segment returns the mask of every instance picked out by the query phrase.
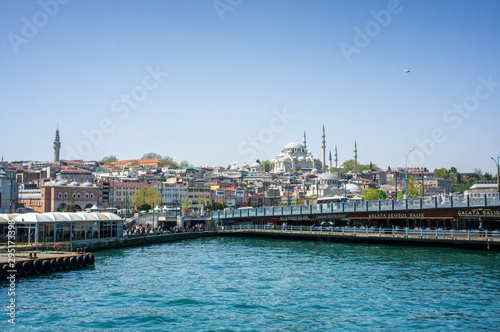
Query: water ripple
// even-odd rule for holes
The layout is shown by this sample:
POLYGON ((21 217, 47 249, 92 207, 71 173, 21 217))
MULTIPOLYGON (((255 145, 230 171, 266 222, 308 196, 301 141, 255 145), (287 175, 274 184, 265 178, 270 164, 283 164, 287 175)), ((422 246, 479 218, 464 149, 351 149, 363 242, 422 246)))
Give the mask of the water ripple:
MULTIPOLYGON (((226 238, 208 238, 140 247, 96 252, 97 265, 90 268, 19 280, 17 286, 17 329, 29 331, 63 330, 118 331, 126 330, 149 331, 165 330, 174 331, 294 331, 369 330, 374 331, 427 330, 497 330, 500 325, 500 254, 437 248, 417 248, 258 239, 226 238)), ((7 286, 4 282, 0 287, 0 292, 6 294, 7 286)))

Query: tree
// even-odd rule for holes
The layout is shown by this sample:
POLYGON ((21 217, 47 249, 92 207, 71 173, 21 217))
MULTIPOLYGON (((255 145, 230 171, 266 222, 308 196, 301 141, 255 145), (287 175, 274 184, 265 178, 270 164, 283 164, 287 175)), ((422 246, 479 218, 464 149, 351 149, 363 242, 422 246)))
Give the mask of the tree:
POLYGON ((144 154, 141 158, 142 160, 149 159, 155 159, 162 160, 162 156, 161 155, 156 153, 151 152, 149 153, 144 154))
POLYGON ((131 201, 132 205, 137 207, 143 204, 148 204, 151 206, 156 206, 160 204, 161 202, 161 197, 160 195, 154 188, 150 187, 142 187, 132 196, 131 201))
POLYGON ((216 202, 212 199, 209 204, 207 208, 213 211, 218 210, 223 210, 225 207, 225 205, 221 203, 214 203, 216 202))
POLYGON ((76 206, 73 204, 69 204, 65 205, 65 206, 63 211, 66 212, 76 212, 76 206))
POLYGON ((109 155, 111 156, 104 157, 102 158, 101 163, 108 165, 111 165, 112 162, 114 162, 118 161, 117 157, 113 155, 109 155))
POLYGON ((262 169, 262 171, 266 172, 270 172, 273 168, 274 165, 269 161, 267 160, 261 163, 262 169))
POLYGON ((178 168, 178 164, 173 160, 174 159, 168 156, 166 156, 161 159, 161 165, 165 167, 176 168, 178 168))
POLYGON ((146 204, 142 204, 138 206, 139 211, 148 211, 152 209, 151 205, 144 203, 146 204))
POLYGON ((185 211, 189 210, 189 199, 187 195, 186 194, 183 198, 182 203, 182 207, 183 211, 185 211))
MULTIPOLYGON (((357 162, 353 159, 345 161, 342 165, 341 173, 346 173, 352 171, 357 171, 359 172, 370 169, 370 165, 366 165, 355 163, 357 162)), ((376 164, 371 164, 372 168, 377 168, 376 164)))
POLYGON ((448 173, 446 169, 445 168, 441 168, 439 169, 435 169, 434 172, 434 177, 439 178, 447 179, 448 177, 448 173))
MULTIPOLYGON (((411 177, 407 179, 406 190, 406 196, 407 198, 411 198, 420 197, 420 193, 421 194, 419 189, 415 188, 414 183, 414 179, 415 178, 411 177)), ((402 190, 398 192, 398 197, 399 199, 404 198, 403 190, 402 190)))
POLYGON ((180 168, 189 168, 194 166, 190 164, 187 160, 183 160, 179 165, 180 168))
POLYGON ((384 199, 386 198, 386 194, 383 190, 370 188, 368 189, 366 189, 362 191, 363 200, 367 201, 368 200, 373 200, 384 199))

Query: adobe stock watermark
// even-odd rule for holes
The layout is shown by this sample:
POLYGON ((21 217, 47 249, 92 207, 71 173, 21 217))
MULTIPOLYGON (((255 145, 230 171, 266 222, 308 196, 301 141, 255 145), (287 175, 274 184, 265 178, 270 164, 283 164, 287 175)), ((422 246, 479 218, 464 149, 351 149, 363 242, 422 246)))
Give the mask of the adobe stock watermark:
MULTIPOLYGON (((458 130, 462 125, 465 119, 469 118, 471 114, 477 111, 481 103, 490 98, 500 85, 500 81, 494 81, 491 73, 486 79, 482 76, 478 77, 479 84, 475 88, 473 93, 464 98, 462 102, 454 105, 443 113, 443 120, 447 126, 434 128, 430 136, 421 140, 415 139, 415 150, 409 155, 408 162, 411 165, 423 165, 426 158, 431 156, 435 152, 438 145, 446 142, 449 137, 448 133, 450 129, 454 131, 458 130)), ((401 156, 398 157, 400 165, 405 165, 405 157, 401 156)))
MULTIPOLYGON (((148 66, 145 69, 147 73, 143 78, 141 83, 132 88, 129 93, 125 93, 111 103, 110 108, 111 112, 116 114, 118 120, 126 120, 130 115, 132 110, 134 110, 146 99, 150 92, 158 88, 163 81, 169 74, 160 70, 159 65, 154 69, 148 66)), ((97 127, 89 130, 83 129, 82 132, 84 138, 78 142, 75 148, 69 147, 66 148, 66 159, 73 160, 80 160, 92 153, 94 148, 102 143, 105 136, 111 134, 116 128, 115 122, 116 118, 105 117, 100 120, 97 127)))
POLYGON ((41 9, 32 15, 31 20, 24 16, 21 18, 22 26, 19 34, 10 31, 7 36, 11 46, 15 53, 19 53, 19 46, 28 44, 30 40, 36 37, 39 31, 49 23, 50 19, 54 18, 60 12, 60 6, 68 4, 71 0, 41 0, 37 3, 41 9))
POLYGON ((399 0, 390 0, 387 5, 387 9, 383 9, 377 12, 373 10, 369 12, 373 19, 373 20, 368 21, 365 25, 363 30, 357 26, 353 28, 355 33, 352 44, 344 42, 340 43, 339 46, 347 62, 351 63, 353 54, 360 54, 362 49, 366 48, 371 43, 372 39, 376 37, 381 33, 382 29, 388 26, 391 22, 393 16, 402 13, 403 7, 399 0))
POLYGON ((224 16, 227 12, 231 12, 243 2, 243 0, 214 0, 212 4, 218 16, 221 21, 224 21, 224 16))
POLYGON ((296 117, 296 115, 288 112, 285 106, 282 110, 275 109, 272 111, 273 115, 269 121, 268 126, 262 128, 254 135, 249 136, 240 143, 237 147, 237 151, 245 160, 254 162, 257 159, 258 151, 263 151, 267 145, 271 143, 274 139, 276 134, 278 134, 285 130, 286 127, 290 125, 291 121, 296 117))

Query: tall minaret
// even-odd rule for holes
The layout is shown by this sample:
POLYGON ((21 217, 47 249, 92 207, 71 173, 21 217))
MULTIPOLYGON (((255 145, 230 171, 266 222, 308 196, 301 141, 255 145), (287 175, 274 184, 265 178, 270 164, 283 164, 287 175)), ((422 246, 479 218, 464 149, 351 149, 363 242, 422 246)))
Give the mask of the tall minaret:
POLYGON ((355 165, 357 165, 357 157, 358 159, 357 150, 357 145, 355 140, 354 149, 354 157, 355 165))
POLYGON ((54 149, 54 161, 55 163, 59 162, 60 158, 60 149, 61 145, 59 133, 58 127, 57 125, 55 140, 53 143, 54 149))
POLYGON ((306 144, 306 132, 304 131, 303 145, 305 150, 307 149, 306 144))
POLYGON ((335 144, 335 155, 334 153, 335 161, 335 167, 338 171, 338 158, 337 147, 335 144))
POLYGON ((326 145, 325 132, 325 128, 323 123, 322 136, 322 167, 324 168, 326 165, 326 145))
POLYGON ((329 150, 329 171, 331 174, 332 170, 332 157, 331 150, 329 150))

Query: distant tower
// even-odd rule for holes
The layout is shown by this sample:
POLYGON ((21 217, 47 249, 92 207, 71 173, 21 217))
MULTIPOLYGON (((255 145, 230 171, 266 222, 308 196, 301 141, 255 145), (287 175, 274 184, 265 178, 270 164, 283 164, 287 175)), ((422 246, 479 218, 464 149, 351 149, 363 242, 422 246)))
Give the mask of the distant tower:
POLYGON ((322 136, 322 166, 325 167, 326 165, 326 145, 325 132, 325 128, 323 123, 322 136))
POLYGON ((335 167, 338 171, 338 158, 337 147, 335 144, 335 155, 334 153, 335 161, 334 159, 335 163, 335 167))
POLYGON ((60 149, 61 145, 59 133, 58 127, 57 125, 55 140, 53 144, 54 148, 54 161, 55 163, 59 162, 60 158, 60 149))
POLYGON ((356 166, 358 162, 357 159, 358 158, 357 151, 357 144, 355 140, 354 149, 354 158, 355 164, 356 166))
POLYGON ((307 149, 306 144, 306 134, 304 130, 304 133, 303 144, 305 151, 307 149))
POLYGON ((331 174, 332 170, 332 157, 331 150, 329 150, 329 171, 331 174))

